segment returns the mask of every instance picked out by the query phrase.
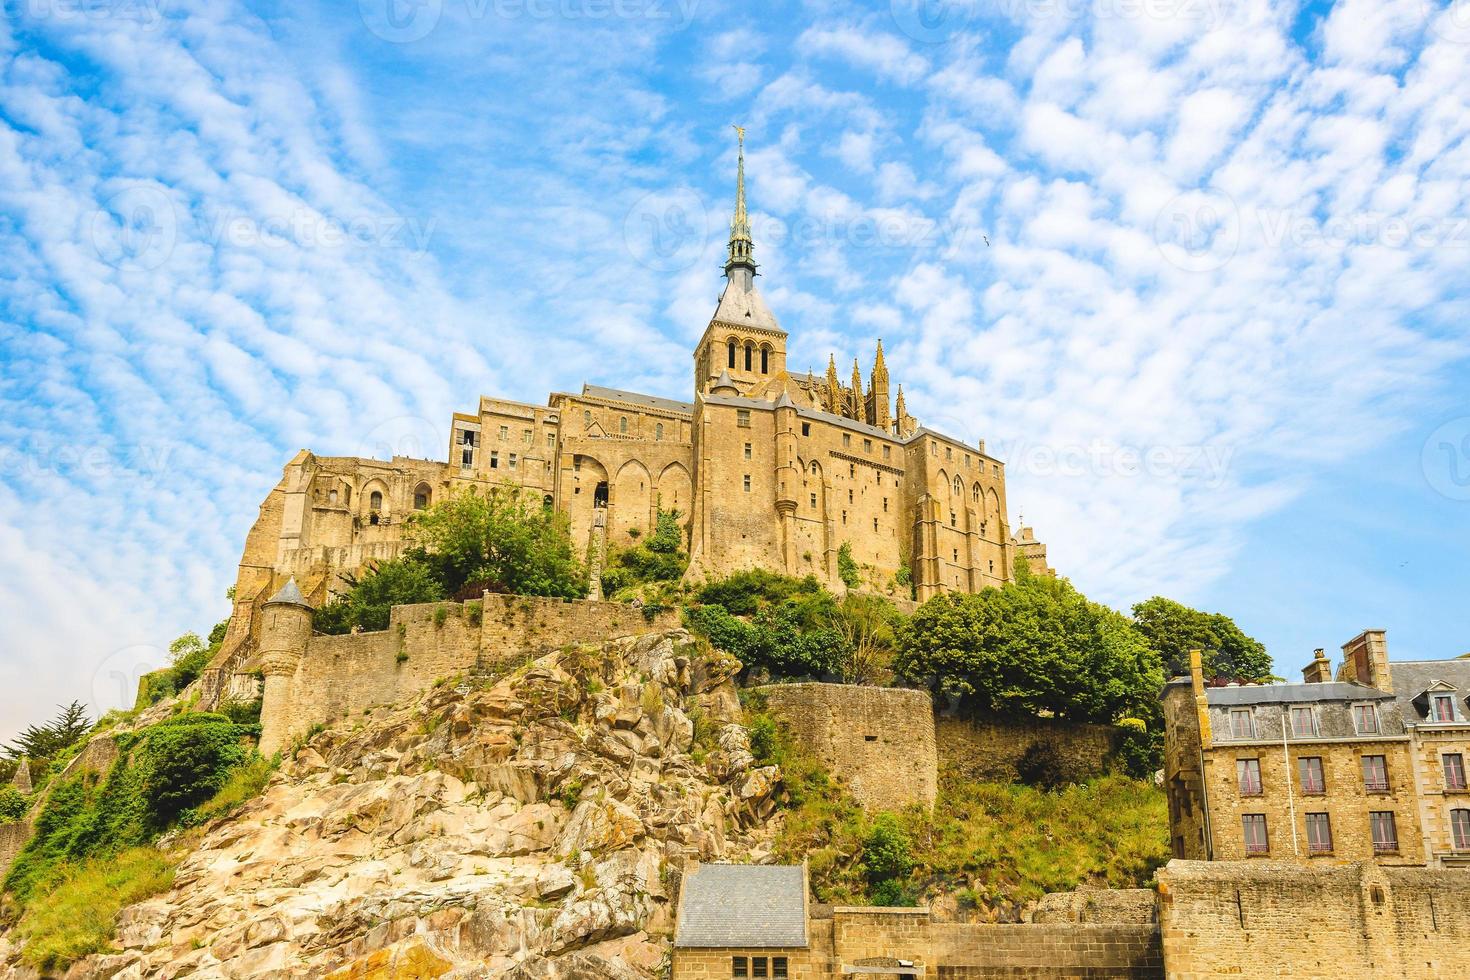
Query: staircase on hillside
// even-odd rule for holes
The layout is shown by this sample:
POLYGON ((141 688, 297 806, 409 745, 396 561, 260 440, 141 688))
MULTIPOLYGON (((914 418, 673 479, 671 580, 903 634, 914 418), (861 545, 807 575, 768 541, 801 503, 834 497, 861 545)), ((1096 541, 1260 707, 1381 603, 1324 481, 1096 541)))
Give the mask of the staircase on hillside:
POLYGON ((605 559, 607 535, 606 520, 607 512, 606 508, 596 508, 593 512, 593 521, 589 536, 588 554, 589 588, 588 599, 598 601, 603 599, 601 576, 605 559))

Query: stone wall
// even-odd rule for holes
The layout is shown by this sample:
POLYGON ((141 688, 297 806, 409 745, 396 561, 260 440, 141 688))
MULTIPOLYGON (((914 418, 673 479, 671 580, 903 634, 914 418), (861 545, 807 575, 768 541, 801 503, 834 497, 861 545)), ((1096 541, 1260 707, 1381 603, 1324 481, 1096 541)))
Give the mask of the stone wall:
POLYGON ((301 651, 291 651, 300 658, 284 684, 266 683, 262 715, 262 751, 275 751, 316 725, 342 721, 378 705, 394 703, 429 688, 439 680, 490 667, 524 655, 537 655, 574 643, 600 643, 616 637, 678 628, 678 612, 667 610, 650 613, 626 604, 498 595, 484 596, 477 619, 471 604, 439 603, 393 607, 386 631, 339 635, 311 635, 301 651))
POLYGON ((938 767, 931 700, 926 691, 817 683, 771 685, 761 689, 773 714, 786 726, 799 744, 822 761, 831 773, 844 781, 856 799, 870 809, 897 809, 916 801, 931 806, 936 797, 938 767))
POLYGON ((0 824, 0 880, 8 872, 14 860, 31 836, 32 826, 26 819, 10 823, 0 824))
POLYGON ((940 714, 935 720, 935 737, 939 764, 944 772, 975 780, 1009 782, 1017 780, 1017 764, 1031 746, 1044 743, 1054 746, 1062 760, 1064 775, 1071 779, 1084 779, 1101 773, 1116 743, 1117 730, 1114 726, 1081 724, 1048 719, 1013 720, 998 718, 967 719, 940 714))
POLYGON ((1370 862, 1330 867, 1308 867, 1293 863, 1243 862, 1195 862, 1175 860, 1159 873, 1160 925, 1169 977, 1181 980, 1228 975, 1241 978, 1289 977, 1311 980, 1346 977, 1463 976, 1470 972, 1470 876, 1454 871, 1378 866, 1370 862))

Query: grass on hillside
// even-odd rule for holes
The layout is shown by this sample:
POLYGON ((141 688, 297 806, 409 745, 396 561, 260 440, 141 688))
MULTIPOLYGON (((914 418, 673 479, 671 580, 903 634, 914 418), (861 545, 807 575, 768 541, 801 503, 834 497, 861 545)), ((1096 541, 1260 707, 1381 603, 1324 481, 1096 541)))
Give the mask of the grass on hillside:
POLYGON ((931 812, 915 805, 895 815, 913 869, 900 880, 886 884, 874 881, 863 852, 882 814, 865 812, 820 766, 794 746, 763 714, 750 717, 757 757, 783 766, 787 812, 776 842, 777 859, 788 864, 808 858, 814 899, 835 904, 867 904, 899 893, 917 902, 944 894, 956 894, 964 905, 987 908, 1003 919, 1016 916, 1022 907, 1049 892, 1070 890, 1085 882, 1117 888, 1148 887, 1155 870, 1169 859, 1167 808, 1163 792, 1151 783, 1116 774, 1050 791, 1028 786, 949 779, 941 782, 939 798, 931 812))
POLYGON ((24 941, 23 960, 43 974, 62 970, 85 955, 111 951, 117 915, 123 908, 169 889, 174 878, 176 858, 148 845, 56 866, 41 893, 30 902, 19 923, 18 931, 24 941))

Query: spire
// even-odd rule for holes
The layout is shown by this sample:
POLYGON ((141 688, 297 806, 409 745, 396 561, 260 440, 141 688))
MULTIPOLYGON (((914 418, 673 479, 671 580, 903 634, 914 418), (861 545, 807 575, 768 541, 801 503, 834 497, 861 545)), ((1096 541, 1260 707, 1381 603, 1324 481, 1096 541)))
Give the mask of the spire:
POLYGON ((835 356, 829 353, 829 365, 827 370, 826 383, 827 387, 826 396, 826 411, 837 416, 842 414, 840 386, 835 366, 835 356))
POLYGON ((873 425, 886 430, 890 428, 891 422, 889 394, 889 378, 880 337, 878 341, 875 363, 871 377, 871 389, 873 405, 871 421, 873 425))
POLYGON ((863 389, 863 384, 858 359, 854 358, 852 381, 852 400, 853 412, 850 417, 858 421, 866 421, 866 416, 863 389))
POLYGON ((901 383, 898 387, 895 411, 897 428, 897 432, 900 437, 906 437, 911 433, 910 418, 907 411, 901 383))
POLYGON ((755 274, 756 266, 753 259, 753 246, 745 198, 743 146, 744 128, 738 125, 734 127, 738 135, 737 198, 731 225, 731 232, 725 269, 726 276, 733 279, 732 271, 738 268, 744 271, 745 285, 750 286, 750 278, 755 274))

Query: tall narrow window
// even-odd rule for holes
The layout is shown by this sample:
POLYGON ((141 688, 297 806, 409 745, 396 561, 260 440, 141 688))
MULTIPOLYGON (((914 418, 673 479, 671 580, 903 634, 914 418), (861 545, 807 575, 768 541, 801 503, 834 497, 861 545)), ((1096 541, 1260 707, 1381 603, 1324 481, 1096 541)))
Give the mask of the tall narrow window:
POLYGON ((381 492, 375 490, 370 495, 369 501, 370 503, 370 510, 375 511, 381 511, 383 504, 383 496, 381 492))
POLYGON ((498 469, 499 463, 499 451, 491 451, 489 459, 489 464, 491 469, 498 469))
POLYGON ((625 417, 620 417, 619 424, 619 428, 620 434, 627 434, 628 430, 628 419, 625 417))
POLYGON ((1321 757, 1304 757, 1299 759, 1299 769, 1301 788, 1303 795, 1325 795, 1325 780, 1321 757))
POLYGON ((473 449, 469 448, 464 448, 462 451, 462 468, 470 468, 473 463, 473 449))
POLYGON ((1243 814, 1242 818, 1244 849, 1247 855, 1269 854, 1269 845, 1266 820, 1265 814, 1243 814))
POLYGON ((1328 854, 1333 850, 1329 813, 1306 813, 1307 840, 1309 853, 1316 854, 1328 854))
POLYGON ((752 459, 753 448, 751 443, 745 443, 743 446, 744 459, 748 460, 752 459))
POLYGON ((743 476, 743 488, 745 492, 750 492, 752 485, 751 476, 747 474, 743 476))
POLYGON ((747 343, 744 349, 744 371, 752 371, 753 347, 751 344, 747 343))
POLYGON ((1379 727, 1376 706, 1372 704, 1354 705, 1354 716, 1358 734, 1375 734, 1379 733, 1379 727))
POLYGON ((655 437, 656 441, 662 441, 664 434, 664 428, 662 423, 657 423, 655 426, 655 437))
POLYGON ((1231 737, 1237 739, 1246 739, 1253 738, 1255 734, 1252 712, 1248 709, 1231 709, 1230 714, 1230 727, 1231 737))
POLYGON ((1448 695, 1434 695, 1433 700, 1433 721, 1438 722, 1454 722, 1454 713, 1453 698, 1448 695))
POLYGON ((1314 737, 1318 734, 1314 713, 1310 707, 1291 707, 1290 712, 1291 725, 1293 735, 1301 737, 1314 737))
POLYGON ((1262 796, 1263 790, 1259 760, 1255 758, 1237 759, 1237 769, 1240 796, 1262 796))
MULTIPOLYGON (((736 368, 736 356, 737 346, 735 340, 728 341, 728 366, 731 370, 736 368)), ((741 959, 743 963, 743 958, 739 958, 741 959)))
POLYGON ((760 357, 760 372, 765 375, 769 370, 769 349, 762 346, 760 357))
POLYGON ((1458 808, 1450 811, 1450 818, 1453 848, 1458 851, 1470 850, 1470 809, 1458 808))
POLYGON ((1374 852, 1379 853, 1397 852, 1398 848, 1398 840, 1396 832, 1395 815, 1393 811, 1371 811, 1370 816, 1370 823, 1374 852))
POLYGON ((503 425, 499 427, 499 439, 505 442, 508 438, 508 426, 503 425))
POLYGON ((1386 763, 1386 757, 1381 755, 1363 755, 1362 760, 1362 765, 1364 776, 1364 787, 1366 792, 1375 793, 1386 793, 1389 789, 1389 784, 1386 763))
POLYGON ((1442 756, 1442 764, 1444 773, 1445 789, 1453 791, 1464 791, 1467 787, 1463 756, 1461 753, 1447 753, 1442 756))

